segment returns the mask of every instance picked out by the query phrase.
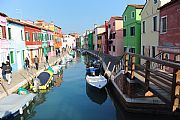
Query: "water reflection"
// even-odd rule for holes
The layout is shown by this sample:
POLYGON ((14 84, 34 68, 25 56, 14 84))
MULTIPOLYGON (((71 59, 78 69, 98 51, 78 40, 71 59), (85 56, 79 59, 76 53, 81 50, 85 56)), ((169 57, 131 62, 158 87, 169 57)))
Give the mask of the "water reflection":
POLYGON ((89 97, 91 101, 100 105, 104 103, 105 102, 107 98, 107 94, 105 88, 99 89, 96 88, 91 86, 86 82, 86 93, 88 97, 89 97))

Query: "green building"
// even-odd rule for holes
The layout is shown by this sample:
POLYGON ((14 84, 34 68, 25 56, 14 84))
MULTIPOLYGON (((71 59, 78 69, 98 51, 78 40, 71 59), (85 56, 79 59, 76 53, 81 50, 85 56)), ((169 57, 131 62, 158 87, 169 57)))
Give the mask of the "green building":
MULTIPOLYGON (((142 53, 141 52, 141 18, 140 14, 142 9, 143 9, 144 5, 141 5, 131 4, 127 6, 123 14, 123 33, 124 47, 124 51, 130 52, 138 54, 142 53)), ((136 63, 139 63, 139 61, 140 60, 136 59, 136 63)))
POLYGON ((90 32, 88 35, 88 48, 89 50, 93 50, 93 32, 90 32))

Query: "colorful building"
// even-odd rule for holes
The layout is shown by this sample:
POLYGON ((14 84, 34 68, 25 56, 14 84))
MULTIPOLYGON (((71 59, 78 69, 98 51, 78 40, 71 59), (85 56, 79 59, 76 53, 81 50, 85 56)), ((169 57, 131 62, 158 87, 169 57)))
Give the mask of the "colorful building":
POLYGON ((102 40, 101 36, 103 36, 101 34, 105 32, 105 25, 98 26, 96 25, 94 26, 95 28, 94 29, 95 39, 93 39, 94 49, 95 50, 100 50, 98 49, 102 47, 100 46, 98 46, 102 44, 102 40), (99 41, 99 42, 98 43, 98 41, 99 41))
POLYGON ((7 18, 7 30, 9 42, 9 60, 13 70, 14 71, 21 69, 24 67, 24 63, 25 57, 28 57, 25 44, 24 29, 24 23, 20 22, 20 20, 9 18, 7 18))
MULTIPOLYGON (((157 47, 159 44, 159 35, 160 27, 159 22, 160 16, 160 11, 157 9, 162 6, 166 3, 170 1, 171 0, 147 0, 145 5, 141 13, 141 55, 150 57, 154 57, 158 54, 157 47)), ((143 63, 143 60, 142 61, 143 63)))
POLYGON ((60 27, 55 25, 54 36, 54 47, 57 51, 59 48, 61 51, 62 47, 62 35, 61 28, 60 27))
POLYGON ((7 57, 9 53, 8 48, 9 50, 9 42, 8 42, 6 30, 7 22, 6 17, 8 16, 5 14, 0 12, 0 65, 2 62, 6 62, 7 61, 7 57))
POLYGON ((33 24, 33 22, 29 21, 23 21, 24 23, 25 40, 25 44, 27 48, 28 54, 29 59, 30 57, 30 62, 33 63, 34 63, 34 59, 36 55, 37 56, 41 62, 42 58, 42 43, 41 38, 42 40, 41 28, 33 24))
MULTIPOLYGON (((140 54, 141 50, 141 18, 140 14, 142 9, 143 9, 144 5, 131 4, 127 6, 123 14, 123 31, 124 47, 124 51, 132 52, 133 53, 140 54)), ((136 63, 139 62, 136 58, 136 63)))
POLYGON ((50 57, 55 56, 55 52, 54 45, 55 41, 54 40, 54 36, 55 26, 53 22, 51 22, 50 24, 49 22, 48 33, 48 56, 50 57))
POLYGON ((76 38, 70 35, 63 35, 62 48, 69 49, 77 48, 76 47, 76 38))
POLYGON ((123 18, 118 16, 114 16, 110 18, 108 25, 108 32, 109 48, 109 54, 113 56, 119 56, 123 55, 124 51, 123 46, 123 18))
POLYGON ((88 48, 89 50, 93 50, 93 31, 90 31, 88 35, 88 48))
MULTIPOLYGON (((172 1, 168 3, 159 8, 160 12, 160 30, 159 43, 158 50, 161 51, 167 51, 180 53, 180 1, 178 0, 170 0, 172 1)), ((174 56, 172 55, 167 55, 168 59, 174 60, 174 56)), ((180 58, 179 59, 180 61, 180 58)))

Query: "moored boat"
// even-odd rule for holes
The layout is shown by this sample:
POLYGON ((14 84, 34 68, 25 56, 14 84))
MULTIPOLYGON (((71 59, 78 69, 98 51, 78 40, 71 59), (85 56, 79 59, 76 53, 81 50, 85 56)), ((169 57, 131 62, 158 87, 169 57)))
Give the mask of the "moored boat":
POLYGON ((103 76, 101 75, 97 76, 93 76, 87 75, 86 77, 87 83, 94 87, 98 88, 99 89, 103 88, 103 86, 104 88, 107 83, 107 79, 103 76))

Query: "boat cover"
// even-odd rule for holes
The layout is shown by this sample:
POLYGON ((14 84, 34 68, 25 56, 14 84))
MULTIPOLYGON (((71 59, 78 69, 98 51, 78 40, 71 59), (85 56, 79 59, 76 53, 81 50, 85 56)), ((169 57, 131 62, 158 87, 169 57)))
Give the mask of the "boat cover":
POLYGON ((40 80, 41 84, 41 85, 45 85, 50 78, 51 75, 47 72, 41 72, 37 78, 40 80))
POLYGON ((0 100, 0 119, 1 119, 7 116, 11 115, 15 113, 21 108, 25 106, 27 102, 31 101, 36 95, 37 94, 31 93, 30 94, 24 95, 12 94, 1 99, 0 100))

